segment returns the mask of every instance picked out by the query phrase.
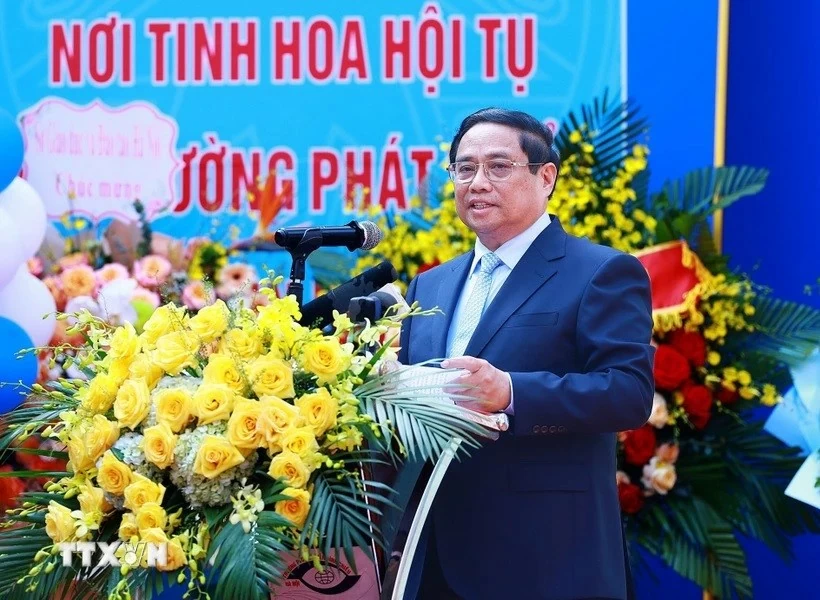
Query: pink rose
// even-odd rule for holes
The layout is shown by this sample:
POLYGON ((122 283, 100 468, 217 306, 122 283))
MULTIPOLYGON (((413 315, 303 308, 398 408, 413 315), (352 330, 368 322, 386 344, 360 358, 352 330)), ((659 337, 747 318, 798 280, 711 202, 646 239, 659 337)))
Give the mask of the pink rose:
POLYGON ((127 279, 130 275, 128 270, 124 265, 117 263, 112 263, 103 266, 95 272, 95 274, 98 285, 103 286, 112 281, 120 279, 127 279))
POLYGON ((147 255, 134 264, 134 276, 140 285, 151 288, 156 288, 166 283, 172 272, 172 264, 165 258, 158 255, 147 255))
POLYGON ((643 468, 643 476, 641 481, 647 490, 651 490, 665 496, 674 486, 676 482, 676 473, 674 465, 665 462, 655 455, 643 468))
POLYGON ((212 290, 205 286, 202 281, 197 280, 191 282, 184 287, 182 294, 182 300, 186 307, 193 310, 199 310, 214 302, 215 300, 212 290))
POLYGON ((259 280, 255 270, 249 265, 242 263, 234 263, 226 266, 220 271, 216 290, 219 297, 226 300, 238 294, 249 296, 256 291, 259 280))

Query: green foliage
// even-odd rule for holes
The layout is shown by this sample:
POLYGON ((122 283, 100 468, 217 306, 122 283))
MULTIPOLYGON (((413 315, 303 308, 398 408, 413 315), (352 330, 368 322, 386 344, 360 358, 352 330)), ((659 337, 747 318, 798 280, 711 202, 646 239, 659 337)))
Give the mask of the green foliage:
POLYGON ((270 598, 269 582, 274 581, 280 577, 284 564, 279 554, 289 548, 289 541, 288 531, 290 523, 273 511, 264 511, 259 514, 257 521, 247 534, 240 524, 227 523, 216 533, 209 552, 211 558, 214 562, 209 577, 209 585, 215 598, 230 598, 238 600, 266 600, 270 598))

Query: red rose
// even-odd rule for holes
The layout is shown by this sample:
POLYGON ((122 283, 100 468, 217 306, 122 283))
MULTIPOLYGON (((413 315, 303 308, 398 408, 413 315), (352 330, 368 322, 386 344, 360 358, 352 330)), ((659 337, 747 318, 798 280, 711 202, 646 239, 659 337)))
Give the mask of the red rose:
POLYGON ((644 501, 643 495, 639 486, 634 484, 622 482, 618 484, 617 488, 619 501, 622 511, 627 514, 635 514, 642 508, 644 501))
POLYGON ((696 367, 700 367, 704 365, 706 361, 707 350, 705 339, 697 332, 691 332, 679 329, 672 332, 668 338, 668 342, 696 367))
POLYGON ((642 428, 626 432, 623 443, 624 445, 624 453, 626 462, 637 466, 641 466, 648 462, 655 455, 656 443, 656 438, 654 430, 651 425, 645 425, 642 428))
MULTIPOLYGON (((20 495, 25 491, 25 486, 22 480, 17 477, 2 477, 0 480, 0 509, 4 510, 16 506, 20 495)), ((6 465, 0 467, 0 471, 8 472, 13 470, 11 466, 6 465)))
POLYGON ((683 355, 670 345, 661 344, 657 347, 654 362, 654 375, 656 387, 662 390, 673 391, 683 384, 690 376, 690 366, 688 360, 683 355))
POLYGON ((707 387, 703 385, 687 384, 682 390, 684 398, 683 406, 688 414, 693 425, 698 429, 704 429, 710 419, 713 402, 713 396, 711 390, 707 387))
POLYGON ((725 387, 721 386, 715 394, 715 398, 722 402, 723 404, 728 405, 735 403, 738 400, 739 396, 738 392, 735 390, 731 390, 725 387))

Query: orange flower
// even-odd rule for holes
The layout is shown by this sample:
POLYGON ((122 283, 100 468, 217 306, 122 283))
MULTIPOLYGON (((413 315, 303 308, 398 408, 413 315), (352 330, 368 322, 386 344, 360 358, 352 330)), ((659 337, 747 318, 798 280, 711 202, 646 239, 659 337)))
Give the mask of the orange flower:
POLYGON ((79 265, 66 269, 61 275, 60 280, 64 292, 68 299, 80 296, 92 296, 96 286, 96 279, 94 271, 90 266, 84 265, 79 265))

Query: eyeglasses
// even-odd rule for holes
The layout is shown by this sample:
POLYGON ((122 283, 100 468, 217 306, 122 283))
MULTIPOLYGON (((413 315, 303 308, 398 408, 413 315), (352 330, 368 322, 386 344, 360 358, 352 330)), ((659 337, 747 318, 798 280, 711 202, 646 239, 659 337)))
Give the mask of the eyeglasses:
POLYGON ((535 165, 542 165, 546 163, 522 163, 500 158, 491 160, 481 163, 477 163, 469 161, 459 161, 451 164, 447 169, 452 180, 457 183, 469 183, 474 179, 478 171, 478 166, 483 165, 484 173, 488 180, 496 182, 508 180, 512 175, 514 167, 523 167, 535 165))

